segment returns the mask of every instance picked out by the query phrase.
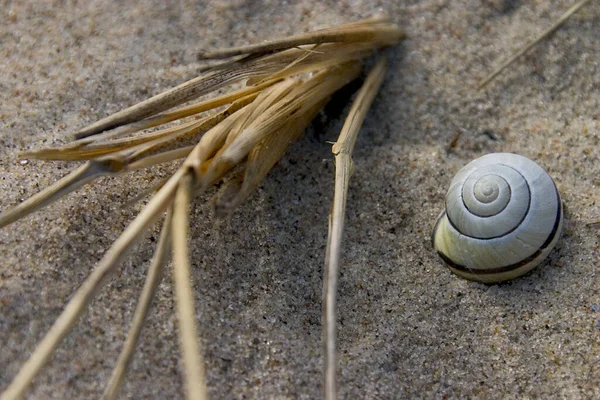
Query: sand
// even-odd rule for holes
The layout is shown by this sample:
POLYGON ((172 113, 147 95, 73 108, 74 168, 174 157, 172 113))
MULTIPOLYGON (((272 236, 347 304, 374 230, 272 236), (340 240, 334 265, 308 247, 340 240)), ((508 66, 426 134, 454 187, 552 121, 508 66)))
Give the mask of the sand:
MULTIPOLYGON (((339 298, 339 398, 393 399, 410 398, 600 398, 600 289, 598 225, 589 225, 600 220, 600 121, 600 42, 598 35, 600 5, 595 1, 481 92, 473 88, 506 55, 550 25, 566 8, 563 1, 336 1, 266 2, 222 1, 209 3, 148 1, 127 5, 117 1, 2 2, 0 17, 0 210, 12 206, 63 176, 74 164, 19 160, 19 151, 66 143, 76 129, 196 76, 197 54, 202 49, 245 44, 364 18, 383 8, 404 28, 409 38, 391 52, 390 71, 362 129, 355 153, 356 172, 352 178, 339 298), (566 210, 565 230, 548 263, 522 278, 505 284, 485 285, 465 281, 449 273, 431 247, 430 234, 452 176, 467 162, 485 153, 516 152, 534 159, 552 175, 563 197, 566 210)), ((314 399, 321 395, 321 290, 328 215, 333 193, 333 167, 330 144, 341 128, 347 98, 338 98, 273 170, 258 191, 229 220, 217 225, 209 207, 199 198, 190 213, 193 222, 191 242, 197 313, 206 361, 210 394, 213 399, 314 399)), ((104 179, 0 231, 0 389, 6 387, 78 286, 142 205, 123 206, 141 191, 173 170, 167 167, 123 177, 104 179)), ((121 347, 159 232, 151 231, 99 295, 28 391, 27 398, 96 398, 101 394, 121 347)), ((181 398, 183 394, 172 287, 169 274, 161 286, 122 393, 123 398, 181 398)))

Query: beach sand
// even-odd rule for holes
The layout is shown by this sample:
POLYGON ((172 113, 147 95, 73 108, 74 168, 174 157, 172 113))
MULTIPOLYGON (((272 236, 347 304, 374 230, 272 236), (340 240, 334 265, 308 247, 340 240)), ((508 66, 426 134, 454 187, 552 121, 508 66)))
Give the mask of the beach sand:
MULTIPOLYGON (((66 143, 77 129, 196 76, 198 51, 251 43, 360 19, 383 9, 406 30, 407 40, 389 52, 391 60, 386 80, 363 125, 354 155, 355 171, 351 181, 339 294, 339 398, 390 399, 415 398, 600 398, 600 311, 599 236, 600 206, 600 39, 598 35, 600 4, 594 1, 482 91, 475 85, 505 57, 550 25, 567 8, 563 1, 309 1, 291 2, 217 1, 204 3, 149 0, 135 2, 101 1, 4 2, 0 10, 0 210, 14 205, 63 176, 76 164, 19 160, 18 152, 66 143), (516 152, 535 160, 552 175, 563 197, 566 216, 564 232, 547 263, 515 281, 491 286, 469 282, 452 275, 433 251, 429 238, 452 176, 469 161, 490 152, 516 152)), ((190 211, 192 267, 199 329, 204 348, 210 397, 214 399, 318 399, 322 393, 321 308, 322 281, 328 214, 332 202, 334 166, 329 142, 336 139, 350 102, 347 95, 337 97, 271 172, 257 192, 227 220, 217 223, 202 195, 190 211)), ((144 204, 124 205, 174 168, 164 167, 129 175, 103 179, 0 231, 0 389, 5 388, 98 260, 144 204)), ((98 398, 119 354, 158 235, 156 228, 146 235, 64 341, 27 393, 27 398, 98 398)), ((181 398, 183 394, 176 319, 169 266, 121 394, 123 398, 181 398)))

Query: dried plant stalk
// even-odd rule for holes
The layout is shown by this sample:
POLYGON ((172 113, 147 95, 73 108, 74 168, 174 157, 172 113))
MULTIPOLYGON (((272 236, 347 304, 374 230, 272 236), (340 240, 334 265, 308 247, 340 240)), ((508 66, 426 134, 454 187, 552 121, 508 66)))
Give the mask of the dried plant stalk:
POLYGON ((121 353, 116 363, 110 380, 102 397, 103 400, 112 400, 116 398, 119 389, 122 384, 128 367, 132 359, 144 323, 149 310, 152 299, 159 284, 162 278, 164 266, 167 262, 171 238, 171 222, 172 210, 169 210, 166 215, 157 247, 150 267, 147 275, 146 280, 135 311, 133 320, 121 353))
POLYGON ((504 61, 478 84, 477 89, 479 90, 483 88, 495 78, 504 70, 507 68, 528 51, 549 35, 556 30, 567 20, 581 8, 587 4, 591 0, 580 0, 572 6, 554 23, 549 27, 543 31, 540 35, 524 46, 514 54, 504 61))
POLYGON ((194 400, 203 400, 207 398, 204 377, 204 365, 201 354, 198 339, 194 307, 194 299, 191 282, 188 242, 189 238, 189 221, 187 213, 191 198, 191 193, 192 176, 189 174, 180 180, 175 200, 172 222, 173 226, 172 242, 174 263, 173 276, 176 296, 177 310, 180 320, 179 336, 182 350, 186 374, 185 378, 187 397, 194 400))
POLYGON ((337 283, 339 271, 348 187, 353 168, 352 154, 359 130, 373 100, 383 81, 386 69, 386 59, 382 56, 369 74, 352 105, 339 137, 332 149, 336 164, 334 198, 329 220, 329 230, 326 254, 323 301, 323 310, 325 354, 324 368, 325 382, 325 400, 333 400, 337 398, 336 369, 336 311, 337 283))
MULTIPOLYGON (((222 180, 226 180, 212 200, 218 212, 229 213, 249 196, 294 140, 301 134, 334 93, 361 74, 364 59, 380 48, 396 44, 403 36, 401 30, 384 16, 370 19, 264 44, 215 53, 219 57, 235 57, 216 66, 203 75, 82 129, 75 135, 77 140, 60 148, 46 149, 25 153, 29 158, 85 161, 84 165, 24 202, 0 214, 0 227, 14 222, 101 176, 121 174, 167 162, 182 160, 179 167, 168 180, 160 183, 148 203, 114 243, 89 276, 75 293, 61 314, 2 395, 1 399, 20 398, 91 301, 132 247, 161 216, 166 213, 161 235, 127 338, 103 397, 107 399, 115 398, 122 383, 171 248, 173 253, 173 274, 187 397, 206 399, 203 361, 197 333, 188 251, 189 230, 188 207, 193 196, 222 180), (247 78, 247 87, 176 109, 171 108, 247 78), (158 127, 157 131, 143 132, 158 127)), ((340 165, 347 165, 357 131, 383 75, 383 62, 379 62, 358 97, 334 151, 340 165)), ((339 263, 339 245, 343 216, 339 219, 339 194, 336 172, 336 192, 328 256, 330 273, 337 271, 339 263)), ((335 322, 328 313, 326 323, 330 328, 335 322)), ((328 296, 335 295, 335 290, 328 290, 328 296)), ((326 282, 335 284, 330 275, 326 282)), ((336 304, 328 301, 328 308, 336 304)))

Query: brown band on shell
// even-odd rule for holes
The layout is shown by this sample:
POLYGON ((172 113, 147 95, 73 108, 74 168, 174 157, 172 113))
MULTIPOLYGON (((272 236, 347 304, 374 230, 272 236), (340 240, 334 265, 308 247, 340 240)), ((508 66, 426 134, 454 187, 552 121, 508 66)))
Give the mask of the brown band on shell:
MULTIPOLYGON (((437 252, 444 262, 451 268, 461 272, 476 275, 490 275, 508 272, 518 269, 526 265, 539 256, 553 241, 558 231, 563 214, 563 208, 559 193, 555 185, 555 191, 557 198, 558 205, 559 205, 554 225, 552 230, 545 241, 539 249, 530 256, 517 263, 500 267, 488 269, 475 270, 455 263, 444 254, 438 251, 437 252)), ((440 217, 436 223, 434 230, 434 233, 441 218, 445 215, 445 211, 440 217)), ((487 239, 478 239, 482 241, 487 239)))

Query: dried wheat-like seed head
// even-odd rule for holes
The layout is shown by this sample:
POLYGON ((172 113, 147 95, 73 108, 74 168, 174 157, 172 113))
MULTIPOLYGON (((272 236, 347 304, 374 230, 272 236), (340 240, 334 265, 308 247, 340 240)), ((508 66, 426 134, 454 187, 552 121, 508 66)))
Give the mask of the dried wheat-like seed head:
MULTIPOLYGON (((0 215, 0 227, 10 224, 101 176, 121 174, 167 162, 179 162, 180 166, 168 180, 160 183, 147 205, 115 242, 77 292, 2 395, 1 399, 14 399, 22 395, 100 288, 144 231, 165 214, 160 239, 124 347, 103 398, 114 398, 123 380, 154 293, 171 252, 174 264, 173 275, 179 321, 179 333, 185 369, 186 393, 189 398, 206 398, 202 354, 197 337, 188 252, 188 205, 194 195, 225 179, 212 201, 218 213, 229 213, 249 196, 284 153, 291 142, 301 134, 334 93, 361 74, 363 60, 379 49, 397 43, 403 36, 399 28, 385 17, 377 17, 263 44, 202 54, 204 58, 227 59, 211 67, 201 76, 80 130, 75 141, 59 148, 45 149, 24 153, 23 157, 50 160, 84 161, 83 165, 43 191, 0 215), (247 83, 243 88, 178 108, 173 108, 243 80, 247 83)), ((369 77, 357 100, 334 152, 343 172, 341 179, 347 183, 350 169, 349 158, 358 129, 383 77, 384 63, 380 62, 369 77)), ((330 245, 333 249, 334 266, 329 272, 337 272, 341 226, 334 224, 330 245)), ((339 194, 336 182, 336 203, 343 208, 347 186, 339 194)), ((336 350, 328 333, 327 353, 336 350)), ((332 382, 328 397, 335 396, 335 386, 332 382)), ((327 372, 334 375, 334 364, 327 372)), ((334 287, 335 278, 327 278, 334 287)), ((329 326, 333 323, 329 312, 329 326)))

